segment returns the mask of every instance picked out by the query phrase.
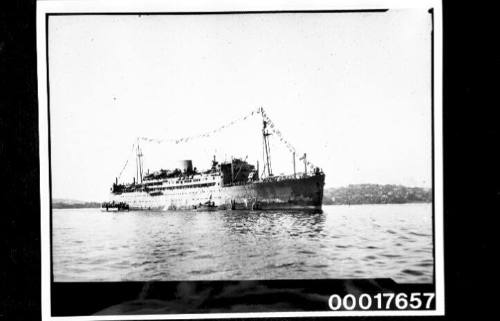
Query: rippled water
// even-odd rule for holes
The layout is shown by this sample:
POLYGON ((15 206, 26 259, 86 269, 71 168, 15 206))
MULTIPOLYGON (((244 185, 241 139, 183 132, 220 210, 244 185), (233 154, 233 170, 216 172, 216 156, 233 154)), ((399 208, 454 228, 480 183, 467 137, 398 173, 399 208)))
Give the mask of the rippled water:
POLYGON ((432 217, 430 204, 323 206, 324 214, 269 212, 223 211, 217 212, 132 212, 106 213, 96 209, 75 209, 53 210, 53 269, 55 281, 194 280, 298 279, 319 278, 392 278, 398 282, 432 282, 433 261, 432 254, 432 217))

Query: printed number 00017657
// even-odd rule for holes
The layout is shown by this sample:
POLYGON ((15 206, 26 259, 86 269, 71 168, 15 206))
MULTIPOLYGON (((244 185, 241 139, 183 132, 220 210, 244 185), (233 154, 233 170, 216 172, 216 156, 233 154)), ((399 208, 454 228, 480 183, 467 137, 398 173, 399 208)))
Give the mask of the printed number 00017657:
POLYGON ((405 310, 410 309, 414 310, 425 309, 430 309, 432 302, 435 297, 435 293, 413 293, 409 294, 403 293, 378 293, 374 295, 364 293, 356 297, 354 294, 348 294, 342 297, 338 294, 334 294, 329 297, 328 305, 331 310, 335 311, 343 309, 346 310, 353 310, 357 309, 366 310, 371 310, 375 309, 380 310, 405 310))

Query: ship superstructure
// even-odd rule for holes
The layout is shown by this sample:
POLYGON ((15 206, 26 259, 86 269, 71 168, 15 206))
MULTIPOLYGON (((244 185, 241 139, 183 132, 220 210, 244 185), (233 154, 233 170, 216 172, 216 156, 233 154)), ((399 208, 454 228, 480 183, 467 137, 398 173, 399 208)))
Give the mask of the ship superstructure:
POLYGON ((317 167, 312 167, 308 173, 308 163, 305 155, 300 159, 304 161, 304 172, 299 173, 295 172, 295 152, 293 152, 293 163, 294 173, 289 175, 274 175, 272 171, 269 142, 269 121, 261 107, 259 111, 263 116, 263 126, 262 130, 264 163, 262 169, 249 163, 245 159, 233 158, 229 161, 219 163, 214 156, 208 169, 201 171, 194 167, 191 160, 180 161, 175 169, 163 169, 150 173, 143 174, 142 161, 142 151, 138 143, 136 150, 136 178, 129 184, 121 184, 116 180, 111 189, 111 201, 118 203, 126 203, 131 209, 152 210, 230 209, 265 210, 271 209, 275 210, 306 209, 321 211, 325 174, 317 167))

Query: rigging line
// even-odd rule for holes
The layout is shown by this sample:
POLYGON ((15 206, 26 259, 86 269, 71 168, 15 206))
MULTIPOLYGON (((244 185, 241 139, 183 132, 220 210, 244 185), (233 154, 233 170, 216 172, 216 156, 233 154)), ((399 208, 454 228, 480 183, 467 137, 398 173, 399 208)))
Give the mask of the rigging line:
MULTIPOLYGON (((296 148, 284 138, 282 134, 277 128, 277 127, 271 119, 267 115, 262 108, 262 114, 266 121, 268 122, 272 132, 276 134, 282 141, 283 143, 291 153, 296 153, 296 148)), ((311 169, 315 169, 315 165, 311 162, 307 160, 306 159, 306 163, 311 169)))
POLYGON ((232 126, 238 122, 246 120, 249 117, 260 112, 260 108, 253 111, 235 120, 229 122, 213 130, 208 131, 204 133, 191 136, 174 139, 160 139, 144 137, 138 137, 138 139, 149 142, 162 143, 173 142, 177 144, 191 140, 200 138, 204 137, 208 137, 221 131, 226 128, 232 126))
POLYGON ((132 148, 131 152, 127 158, 127 159, 122 169, 117 177, 119 180, 123 172, 127 166, 130 158, 131 158, 131 154, 134 152, 135 144, 135 142, 132 146, 132 148))
MULTIPOLYGON (((235 178, 237 178, 243 167, 241 165, 236 175, 235 174, 235 178)), ((247 155, 244 160, 245 162, 247 160, 248 156, 249 155, 247 155)))
POLYGON ((262 162, 263 166, 262 177, 264 177, 266 170, 265 152, 265 139, 263 135, 262 146, 262 162))

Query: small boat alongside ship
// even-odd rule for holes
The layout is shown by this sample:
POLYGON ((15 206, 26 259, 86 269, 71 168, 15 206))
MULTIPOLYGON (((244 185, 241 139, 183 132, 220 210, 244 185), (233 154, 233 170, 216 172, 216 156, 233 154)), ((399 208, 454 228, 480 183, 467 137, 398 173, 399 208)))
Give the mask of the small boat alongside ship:
POLYGON ((112 201, 110 202, 105 202, 101 204, 101 211, 109 212, 128 211, 129 211, 129 206, 127 203, 123 202, 118 202, 112 201))
POLYGON ((233 158, 229 161, 218 162, 214 156, 211 166, 205 170, 198 170, 193 165, 191 160, 180 161, 177 167, 172 169, 161 169, 152 173, 143 174, 142 161, 142 151, 138 143, 136 150, 136 176, 131 183, 119 183, 117 178, 111 188, 110 202, 103 204, 106 211, 139 210, 191 210, 202 211, 225 210, 312 210, 316 212, 321 212, 325 175, 321 169, 313 166, 307 161, 305 153, 300 159, 304 161, 304 172, 298 173, 295 166, 295 150, 293 150, 293 174, 285 175, 274 175, 271 167, 269 138, 271 134, 269 127, 277 134, 274 125, 260 107, 259 111, 263 117, 263 125, 262 132, 264 169, 259 168, 259 162, 256 166, 240 158, 233 158))
POLYGON ((197 205, 193 205, 193 210, 198 211, 213 211, 217 210, 217 207, 213 201, 210 200, 204 203, 200 203, 197 205))

